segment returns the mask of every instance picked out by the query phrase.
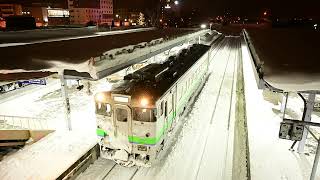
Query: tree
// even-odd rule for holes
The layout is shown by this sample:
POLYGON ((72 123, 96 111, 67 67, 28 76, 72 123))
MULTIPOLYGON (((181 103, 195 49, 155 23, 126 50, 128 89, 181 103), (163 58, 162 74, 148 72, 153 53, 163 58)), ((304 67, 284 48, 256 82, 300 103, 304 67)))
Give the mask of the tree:
POLYGON ((144 14, 140 12, 139 15, 138 21, 138 25, 142 25, 141 26, 145 25, 145 19, 144 14))
POLYGON ((163 1, 155 0, 148 0, 151 1, 153 6, 152 7, 148 7, 145 11, 147 16, 150 21, 151 26, 159 26, 161 14, 161 8, 162 4, 160 3, 163 1))

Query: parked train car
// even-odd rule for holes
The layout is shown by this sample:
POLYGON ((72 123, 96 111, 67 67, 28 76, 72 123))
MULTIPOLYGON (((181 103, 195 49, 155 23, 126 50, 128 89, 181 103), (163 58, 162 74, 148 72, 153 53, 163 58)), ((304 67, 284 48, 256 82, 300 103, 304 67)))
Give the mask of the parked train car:
POLYGON ((188 49, 184 49, 177 57, 170 57, 167 61, 162 64, 151 64, 146 66, 135 72, 124 77, 124 82, 109 92, 100 92, 95 95, 95 103, 97 119, 97 133, 100 138, 101 156, 106 158, 111 159, 124 166, 137 165, 150 165, 156 157, 166 142, 168 135, 188 105, 189 101, 203 85, 207 76, 209 63, 209 46, 199 44, 195 44, 188 49))

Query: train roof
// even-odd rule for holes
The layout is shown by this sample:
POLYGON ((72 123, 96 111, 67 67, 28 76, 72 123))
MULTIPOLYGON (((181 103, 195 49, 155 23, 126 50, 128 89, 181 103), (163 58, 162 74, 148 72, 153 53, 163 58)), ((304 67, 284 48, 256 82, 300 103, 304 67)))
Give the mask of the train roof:
POLYGON ((113 90, 112 93, 118 94, 122 94, 131 95, 132 99, 140 98, 142 94, 142 96, 152 97, 151 98, 154 102, 163 95, 169 88, 175 82, 200 58, 209 50, 210 46, 199 44, 195 44, 188 49, 182 50, 180 54, 176 57, 172 56, 165 62, 162 64, 151 64, 135 72, 124 77, 125 82, 121 85, 113 90))

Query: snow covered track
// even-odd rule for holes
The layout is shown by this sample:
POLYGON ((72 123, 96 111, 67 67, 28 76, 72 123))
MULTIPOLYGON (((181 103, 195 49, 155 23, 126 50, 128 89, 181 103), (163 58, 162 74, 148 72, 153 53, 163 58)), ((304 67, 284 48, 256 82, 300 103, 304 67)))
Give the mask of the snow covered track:
POLYGON ((138 166, 127 168, 129 167, 123 167, 117 164, 113 161, 101 158, 100 158, 92 164, 86 171, 79 175, 78 180, 85 180, 89 179, 96 180, 110 180, 114 179, 119 180, 129 180, 133 179, 136 174, 140 168, 141 167, 136 167, 138 166))
POLYGON ((207 130, 206 138, 204 146, 202 150, 201 158, 198 164, 199 164, 196 175, 196 179, 206 179, 212 177, 216 177, 213 179, 228 179, 231 177, 229 173, 231 172, 229 167, 232 162, 232 154, 229 154, 231 148, 232 151, 233 143, 229 144, 229 140, 232 136, 233 131, 230 128, 230 124, 233 124, 233 120, 231 120, 231 112, 234 108, 233 104, 233 100, 235 77, 235 67, 237 58, 238 44, 239 44, 236 39, 232 39, 229 52, 226 59, 227 60, 222 77, 220 80, 220 86, 217 93, 212 111, 208 129, 207 130), (211 154, 219 154, 219 156, 213 155, 211 154), (231 162, 227 160, 231 158, 231 162), (209 167, 217 167, 212 169, 209 167))

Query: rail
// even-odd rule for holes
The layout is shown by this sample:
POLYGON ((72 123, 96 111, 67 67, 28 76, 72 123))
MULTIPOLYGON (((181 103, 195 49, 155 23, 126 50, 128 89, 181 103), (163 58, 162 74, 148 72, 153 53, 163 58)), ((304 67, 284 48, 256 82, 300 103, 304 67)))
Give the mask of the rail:
POLYGON ((48 123, 46 119, 30 117, 11 116, 4 115, 0 115, 0 130, 7 129, 19 129, 38 130, 42 130, 49 129, 48 123))

